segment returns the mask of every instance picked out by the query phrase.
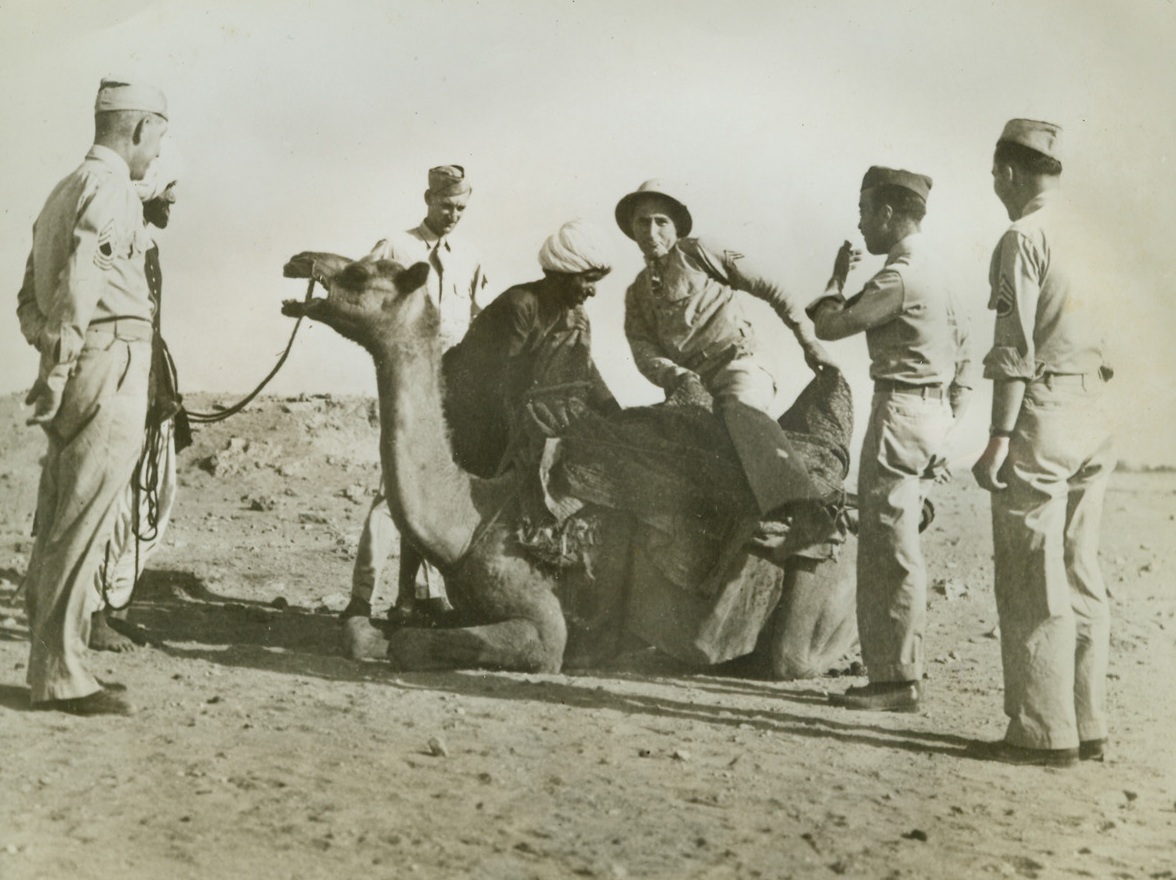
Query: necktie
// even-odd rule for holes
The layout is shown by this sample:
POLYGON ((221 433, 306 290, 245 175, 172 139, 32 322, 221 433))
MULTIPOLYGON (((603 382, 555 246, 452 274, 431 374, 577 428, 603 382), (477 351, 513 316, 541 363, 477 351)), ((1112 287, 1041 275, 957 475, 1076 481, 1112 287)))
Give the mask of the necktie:
POLYGON ((443 238, 438 238, 431 254, 432 262, 437 273, 438 279, 438 306, 440 307, 441 300, 444 294, 443 278, 444 272, 444 266, 442 258, 442 250, 443 238))

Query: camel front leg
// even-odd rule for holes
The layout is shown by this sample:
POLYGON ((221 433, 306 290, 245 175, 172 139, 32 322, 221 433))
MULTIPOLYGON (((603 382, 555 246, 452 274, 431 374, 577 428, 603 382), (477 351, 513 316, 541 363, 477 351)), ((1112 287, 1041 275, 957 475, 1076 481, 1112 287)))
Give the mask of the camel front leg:
POLYGON ((568 633, 557 600, 548 594, 543 600, 537 614, 524 618, 515 618, 495 623, 469 627, 428 629, 405 628, 394 631, 388 637, 387 656, 394 668, 403 671, 427 671, 481 668, 528 672, 559 672, 568 633))

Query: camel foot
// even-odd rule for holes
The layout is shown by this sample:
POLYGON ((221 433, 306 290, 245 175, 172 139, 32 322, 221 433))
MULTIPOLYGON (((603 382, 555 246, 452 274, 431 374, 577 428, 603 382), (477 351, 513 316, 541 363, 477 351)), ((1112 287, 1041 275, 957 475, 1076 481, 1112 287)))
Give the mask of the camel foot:
POLYGON ((367 618, 359 616, 347 619, 343 623, 343 647, 345 655, 354 660, 382 659, 387 656, 389 642, 384 633, 367 618))
POLYGON ((103 611, 93 612, 91 619, 91 627, 89 641, 89 647, 93 650, 106 651, 121 653, 133 651, 137 646, 135 641, 112 628, 103 611))

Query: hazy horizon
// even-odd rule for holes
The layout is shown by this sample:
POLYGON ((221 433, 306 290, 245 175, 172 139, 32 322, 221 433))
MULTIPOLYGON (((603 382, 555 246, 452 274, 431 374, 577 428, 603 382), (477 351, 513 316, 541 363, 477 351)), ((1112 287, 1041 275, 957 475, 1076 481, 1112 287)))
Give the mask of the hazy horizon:
MULTIPOLYGON (((78 164, 91 142, 93 93, 104 74, 141 75, 165 89, 184 171, 170 228, 159 235, 164 273, 164 333, 176 358, 184 392, 243 393, 268 372, 290 332, 279 301, 302 295, 306 285, 280 277, 285 258, 305 248, 361 256, 378 239, 422 220, 426 168, 445 161, 466 165, 475 190, 460 233, 481 248, 494 291, 538 277, 537 247, 561 222, 582 215, 610 231, 616 265, 590 306, 596 357, 619 400, 640 404, 658 396, 633 367, 620 325, 624 289, 642 265, 639 254, 611 220, 616 200, 649 176, 686 183, 696 231, 753 256, 805 301, 821 292, 839 242, 856 235, 857 188, 866 166, 883 163, 927 173, 935 179, 924 229, 973 314, 977 357, 986 349, 991 331, 987 284, 988 257, 1009 220, 990 190, 991 147, 1006 118, 1023 115, 1062 123, 1067 133, 1066 193, 1089 214, 1090 251, 1110 264, 1116 376, 1111 388, 1120 423, 1119 458, 1139 463, 1176 464, 1175 322, 1165 295, 1176 274, 1170 239, 1176 223, 1176 119, 1170 47, 1176 44, 1176 7, 1170 3, 1048 0, 936 3, 627 2, 305 2, 109 2, 97 5, 25 0, 0 6, 0 69, 10 86, 0 104, 0 135, 10 171, 0 183, 0 269, 9 280, 10 306, 0 316, 0 393, 30 387, 37 360, 20 335, 14 309, 34 220, 53 184, 78 164)), ((271 393, 375 394, 374 372, 364 353, 326 328, 307 326, 271 393)), ((844 365, 864 413, 869 390, 864 339, 854 338, 830 347, 844 365)), ((780 345, 787 397, 808 381, 802 359, 769 312, 757 312, 780 345)), ((987 388, 974 403, 961 456, 973 455, 987 437, 987 388)), ((849 281, 856 291, 882 261, 870 257, 849 281)))

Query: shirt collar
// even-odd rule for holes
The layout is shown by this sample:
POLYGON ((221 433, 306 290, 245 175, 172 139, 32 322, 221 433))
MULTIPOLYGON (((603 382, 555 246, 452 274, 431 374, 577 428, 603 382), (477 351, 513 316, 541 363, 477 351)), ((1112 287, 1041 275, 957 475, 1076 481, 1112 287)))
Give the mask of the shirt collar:
POLYGON ((130 181, 130 170, 128 165, 124 158, 115 151, 103 145, 93 144, 87 154, 86 158, 100 161, 125 175, 126 179, 130 181))
POLYGON ((887 257, 886 264, 888 265, 905 256, 908 256, 920 247, 923 236, 921 232, 914 232, 897 242, 890 250, 887 257))
POLYGON ((440 236, 429 227, 423 220, 417 229, 417 235, 427 244, 431 247, 440 242, 440 246, 444 247, 446 251, 451 251, 451 248, 449 236, 440 236))

